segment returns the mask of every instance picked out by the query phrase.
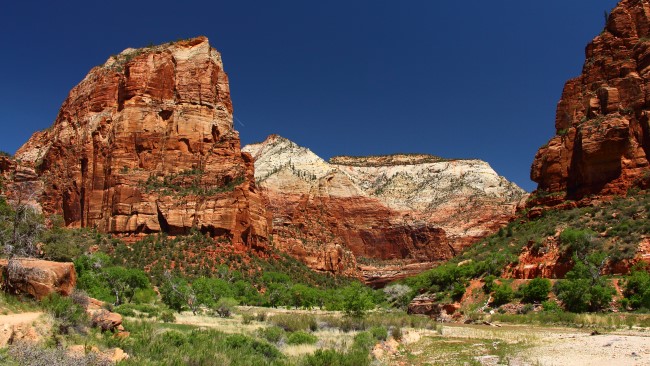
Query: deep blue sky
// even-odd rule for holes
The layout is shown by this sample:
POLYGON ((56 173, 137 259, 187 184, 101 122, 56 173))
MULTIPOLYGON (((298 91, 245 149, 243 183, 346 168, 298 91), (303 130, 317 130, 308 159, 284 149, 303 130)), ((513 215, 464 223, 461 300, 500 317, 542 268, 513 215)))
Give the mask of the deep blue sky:
POLYGON ((13 153, 35 131, 50 126, 69 90, 81 80, 89 70, 125 48, 145 46, 204 34, 222 54, 230 78, 235 114, 243 144, 259 141, 274 132, 310 148, 325 159, 335 155, 365 155, 401 152, 419 152, 458 158, 478 158, 488 161, 496 171, 530 191, 536 187, 529 179, 530 165, 537 149, 553 135, 555 109, 565 81, 580 74, 586 44, 604 28, 604 11, 615 7, 615 0, 387 1, 378 0, 290 1, 142 1, 105 1, 98 6, 89 1, 4 1, 0 7, 0 69, 3 75, 0 84, 0 149, 13 153))

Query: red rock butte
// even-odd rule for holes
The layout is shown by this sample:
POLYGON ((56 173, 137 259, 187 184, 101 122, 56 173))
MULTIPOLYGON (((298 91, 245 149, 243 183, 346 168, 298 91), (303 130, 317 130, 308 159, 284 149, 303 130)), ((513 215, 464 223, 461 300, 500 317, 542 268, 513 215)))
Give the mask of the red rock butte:
POLYGON ((172 234, 183 234, 194 228, 215 236, 229 237, 235 243, 251 246, 264 245, 269 233, 269 218, 254 182, 252 157, 241 151, 238 133, 233 129, 233 111, 227 77, 219 54, 204 36, 192 39, 139 49, 128 49, 108 59, 105 64, 96 67, 68 94, 52 127, 35 134, 16 152, 16 159, 34 169, 42 184, 35 192, 44 212, 61 214, 68 226, 93 227, 105 232, 123 234, 166 232, 172 234))
POLYGON ((529 205, 557 205, 567 199, 574 200, 589 199, 594 196, 609 196, 625 194, 630 187, 647 187, 650 180, 649 166, 650 140, 649 114, 650 107, 650 4, 636 0, 622 0, 609 16, 604 30, 586 47, 586 59, 580 76, 567 82, 557 109, 555 125, 557 135, 538 151, 531 168, 531 179, 539 183, 536 198, 530 201, 529 205))

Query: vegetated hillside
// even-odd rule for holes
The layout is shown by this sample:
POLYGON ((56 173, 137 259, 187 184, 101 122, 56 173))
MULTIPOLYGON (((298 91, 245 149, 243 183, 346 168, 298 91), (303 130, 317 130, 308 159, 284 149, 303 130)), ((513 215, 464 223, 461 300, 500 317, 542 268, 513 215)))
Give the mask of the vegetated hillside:
POLYGON ((275 245, 318 270, 349 274, 360 273, 368 283, 379 284, 419 272, 440 260, 448 259, 471 243, 499 229, 513 217, 517 205, 525 194, 519 187, 496 174, 487 163, 477 160, 448 160, 423 154, 400 154, 385 156, 353 157, 338 157, 326 162, 308 149, 279 136, 271 135, 264 142, 246 146, 242 150, 251 153, 255 161, 255 174, 257 182, 269 199, 273 218, 272 228, 275 245))
MULTIPOLYGON (((487 237, 445 264, 404 281, 413 289, 430 293, 440 302, 452 302, 460 300, 471 280, 478 279, 489 282, 499 278, 503 281, 540 278, 559 279, 574 279, 586 276, 595 280, 606 279, 608 275, 627 275, 632 267, 650 263, 650 193, 646 191, 631 190, 627 196, 597 202, 593 201, 591 206, 543 211, 543 215, 530 219, 523 211, 518 218, 495 234, 487 237), (582 271, 578 276, 575 271, 582 271)), ((495 290, 486 288, 488 294, 495 290)))
POLYGON ((536 199, 529 201, 530 205, 561 205, 566 199, 590 201, 601 196, 624 195, 630 187, 647 187, 650 182, 650 172, 648 154, 650 150, 650 130, 648 126, 650 67, 650 6, 646 0, 622 0, 610 13, 604 29, 586 48, 586 58, 581 75, 567 82, 558 105, 555 123, 556 135, 538 151, 531 168, 531 179, 539 183, 536 199))

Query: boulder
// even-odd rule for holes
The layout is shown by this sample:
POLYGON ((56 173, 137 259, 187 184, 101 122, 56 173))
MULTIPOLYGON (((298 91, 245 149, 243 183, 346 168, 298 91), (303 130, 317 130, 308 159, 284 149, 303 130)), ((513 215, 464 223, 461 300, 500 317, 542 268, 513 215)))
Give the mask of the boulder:
POLYGON ((23 258, 9 261, 5 259, 0 259, 0 271, 2 274, 2 286, 7 290, 14 293, 21 293, 28 294, 39 300, 55 292, 65 296, 71 295, 75 287, 77 278, 73 263, 65 262, 56 262, 33 259, 23 258))

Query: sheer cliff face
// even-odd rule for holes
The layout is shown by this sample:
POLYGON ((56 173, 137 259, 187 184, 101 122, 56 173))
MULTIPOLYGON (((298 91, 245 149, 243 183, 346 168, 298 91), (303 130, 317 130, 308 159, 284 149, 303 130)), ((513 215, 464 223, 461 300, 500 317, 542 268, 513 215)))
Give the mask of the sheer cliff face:
POLYGON ((32 164, 45 184, 39 199, 45 212, 62 214, 67 225, 97 228, 110 233, 149 233, 162 231, 172 234, 181 234, 194 227, 217 236, 231 237, 234 242, 251 245, 263 244, 269 232, 269 220, 254 182, 252 157, 240 151, 239 137, 232 124, 232 109, 228 81, 219 53, 209 45, 207 38, 199 38, 142 49, 128 49, 110 59, 103 65, 93 68, 81 83, 72 89, 50 129, 36 133, 15 155, 24 164, 32 164))
POLYGON ((591 195, 606 196, 624 194, 630 187, 647 185, 649 181, 648 156, 650 149, 650 131, 648 114, 650 107, 650 5, 647 1, 635 0, 622 0, 610 15, 605 30, 588 45, 582 75, 567 82, 557 109, 555 126, 557 135, 538 151, 531 169, 531 178, 539 184, 537 197, 531 204, 554 204, 569 199, 581 199, 591 195))
POLYGON ((377 157, 338 157, 326 162, 307 149, 274 134, 262 143, 245 146, 243 150, 251 153, 255 160, 255 173, 258 183, 268 196, 273 217, 273 235, 275 245, 301 259, 315 269, 354 274, 357 266, 368 283, 380 283, 421 271, 429 264, 452 257, 455 253, 478 239, 498 229, 514 216, 515 208, 526 192, 496 174, 485 162, 473 160, 446 160, 426 155, 400 155, 377 157), (392 260, 399 260, 402 266, 379 268, 392 260))

